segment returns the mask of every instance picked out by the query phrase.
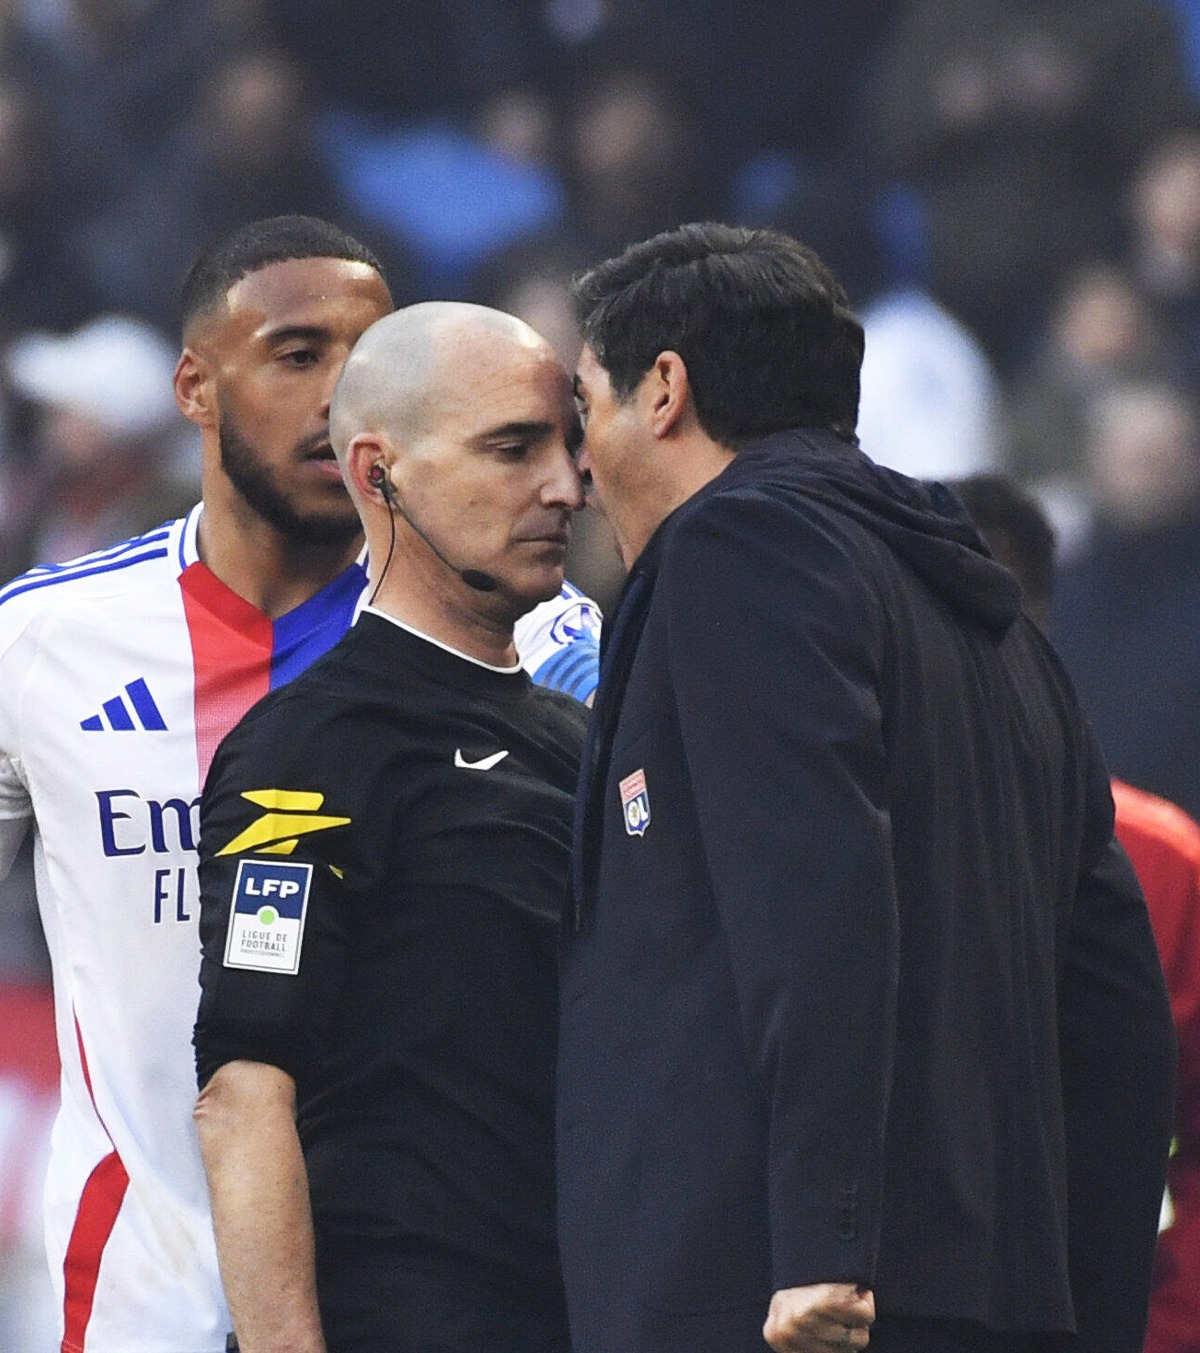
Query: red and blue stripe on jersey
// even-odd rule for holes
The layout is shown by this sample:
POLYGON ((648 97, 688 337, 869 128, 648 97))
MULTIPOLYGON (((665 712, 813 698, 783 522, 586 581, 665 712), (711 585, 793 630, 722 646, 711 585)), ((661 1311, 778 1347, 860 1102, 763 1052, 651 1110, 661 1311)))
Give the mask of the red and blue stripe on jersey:
POLYGON ((365 570, 354 563, 308 600, 274 621, 233 592, 201 563, 195 561, 184 570, 179 579, 193 655, 197 760, 201 784, 218 744, 250 707, 271 690, 291 680, 336 643, 349 627, 366 580, 365 570))

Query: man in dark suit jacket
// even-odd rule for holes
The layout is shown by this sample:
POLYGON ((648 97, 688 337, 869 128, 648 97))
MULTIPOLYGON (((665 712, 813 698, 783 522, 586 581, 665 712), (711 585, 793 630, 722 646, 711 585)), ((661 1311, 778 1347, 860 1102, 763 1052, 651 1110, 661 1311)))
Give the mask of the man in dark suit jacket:
POLYGON ((1020 615, 1019 593, 949 493, 874 466, 854 437, 863 336, 839 285, 809 249, 779 234, 707 225, 661 235, 592 270, 576 287, 586 345, 575 382, 586 433, 580 459, 631 573, 604 642, 602 673, 577 815, 575 893, 565 957, 559 1084, 560 1235, 576 1353, 736 1353, 864 1348, 887 1350, 1077 1350, 1134 1353, 1140 1348, 1170 1127, 1174 1051, 1170 1014, 1143 901, 1114 833, 1107 775, 1059 662, 1037 629, 1020 615))

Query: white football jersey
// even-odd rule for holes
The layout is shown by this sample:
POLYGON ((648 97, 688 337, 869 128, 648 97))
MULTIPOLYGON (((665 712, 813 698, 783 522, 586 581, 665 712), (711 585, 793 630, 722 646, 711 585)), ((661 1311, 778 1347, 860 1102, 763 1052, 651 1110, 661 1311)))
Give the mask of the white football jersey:
MULTIPOLYGON (((354 564, 308 601, 274 622, 229 590, 197 558, 198 507, 187 518, 72 563, 34 569, 0 590, 0 876, 5 873, 30 821, 35 829, 36 890, 53 966, 58 1043, 62 1064, 62 1105, 54 1127, 46 1201, 47 1247, 63 1319, 63 1349, 70 1353, 223 1353, 229 1322, 218 1272, 205 1180, 191 1114, 197 1093, 191 1039, 199 993, 198 891, 195 871, 200 787, 216 744, 253 702, 300 671, 333 644, 352 621, 366 581, 362 564, 354 564)), ((586 699, 596 683, 598 615, 588 600, 569 587, 518 626, 518 647, 534 678, 586 699)))

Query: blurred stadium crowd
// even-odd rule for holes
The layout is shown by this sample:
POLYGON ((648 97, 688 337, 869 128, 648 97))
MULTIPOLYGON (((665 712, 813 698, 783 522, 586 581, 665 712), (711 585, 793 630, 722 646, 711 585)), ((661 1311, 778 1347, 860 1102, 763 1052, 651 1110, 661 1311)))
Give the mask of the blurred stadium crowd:
MULTIPOLYGON (((565 286, 574 270, 656 230, 701 217, 782 226, 814 246, 842 278, 868 330, 860 438, 874 458, 922 476, 1005 470, 1036 491, 1058 526, 1062 566, 1053 629, 1116 774, 1200 814, 1200 12, 1197 0, 475 0, 0 0, 0 583, 35 562, 76 556, 175 516, 198 496, 196 447, 171 398, 177 285, 192 255, 213 234, 251 217, 298 211, 336 219, 382 256, 398 303, 434 296, 474 299, 522 314, 573 362, 578 347, 565 286)), ((25 1176, 53 1075, 15 1087, 0 1065, 0 1251, 37 1229, 25 1176)), ((0 974, 23 1001, 44 977, 25 864, 1 890, 0 974)), ((573 580, 611 605, 621 573, 602 526, 585 513, 573 552, 573 580)), ((20 1351, 23 1337, 0 1299, 0 1347, 20 1351)))

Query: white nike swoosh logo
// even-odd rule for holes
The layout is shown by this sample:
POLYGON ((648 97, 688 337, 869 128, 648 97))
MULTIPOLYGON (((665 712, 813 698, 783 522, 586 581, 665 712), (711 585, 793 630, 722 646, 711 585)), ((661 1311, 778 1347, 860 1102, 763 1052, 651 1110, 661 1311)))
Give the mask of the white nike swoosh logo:
POLYGON ((454 763, 456 767, 477 770, 489 770, 493 768, 509 754, 507 750, 503 750, 476 761, 469 761, 465 759, 460 749, 456 749, 454 763))

